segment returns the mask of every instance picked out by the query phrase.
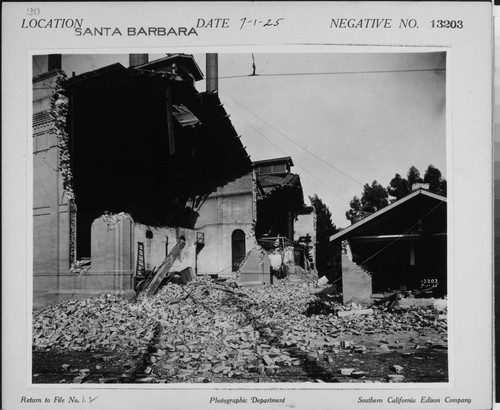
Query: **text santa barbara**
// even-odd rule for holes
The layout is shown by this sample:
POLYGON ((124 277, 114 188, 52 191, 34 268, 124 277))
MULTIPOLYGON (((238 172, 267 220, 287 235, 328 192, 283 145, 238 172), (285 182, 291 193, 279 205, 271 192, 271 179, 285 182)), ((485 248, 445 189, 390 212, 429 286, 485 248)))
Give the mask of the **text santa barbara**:
POLYGON ((76 36, 154 36, 187 36, 198 35, 194 27, 128 27, 124 30, 117 27, 88 27, 84 28, 75 28, 76 36))
POLYGON ((26 29, 74 29, 76 36, 104 36, 108 37, 113 36, 187 36, 199 36, 195 28, 182 26, 176 27, 142 27, 129 27, 123 28, 107 26, 93 27, 85 27, 83 24, 83 19, 65 18, 56 18, 52 19, 38 18, 23 19, 21 23, 21 28, 26 29))

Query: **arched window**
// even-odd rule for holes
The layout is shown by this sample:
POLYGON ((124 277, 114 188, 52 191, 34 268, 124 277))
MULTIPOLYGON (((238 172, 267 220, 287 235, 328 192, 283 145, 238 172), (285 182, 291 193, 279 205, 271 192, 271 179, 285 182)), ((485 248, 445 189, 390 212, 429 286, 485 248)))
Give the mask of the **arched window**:
POLYGON ((246 254, 245 243, 245 234, 242 230, 238 229, 233 231, 231 239, 232 249, 232 270, 233 272, 237 271, 241 262, 244 258, 246 254))

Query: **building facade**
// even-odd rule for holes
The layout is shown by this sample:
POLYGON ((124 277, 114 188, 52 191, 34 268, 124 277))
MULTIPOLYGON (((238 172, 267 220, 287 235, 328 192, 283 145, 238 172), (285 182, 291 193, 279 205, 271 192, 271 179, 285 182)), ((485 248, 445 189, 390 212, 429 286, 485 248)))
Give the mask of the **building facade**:
POLYGON ((447 294, 447 204, 446 198, 423 189, 417 189, 412 193, 332 236, 330 240, 332 246, 341 247, 340 243, 344 242, 342 260, 342 283, 344 302, 369 303, 374 298, 396 292, 416 297, 431 296, 440 297, 447 294))
MULTIPOLYGON (((183 245, 171 268, 175 272, 190 270, 193 275, 232 278, 251 285, 272 282, 269 257, 258 241, 278 236, 292 242, 298 234, 304 242, 299 247, 304 253, 296 257, 308 268, 314 267, 314 251, 305 254, 304 250, 313 249, 314 237, 309 213, 304 208, 300 177, 289 170, 293 163, 290 157, 280 158, 252 163, 216 92, 199 93, 194 86, 204 76, 191 55, 173 54, 152 62, 139 57, 135 66, 127 68, 118 63, 68 78, 60 68, 60 59, 51 58, 54 70, 37 74, 33 79, 33 278, 35 308, 66 298, 82 298, 105 292, 131 297, 136 295, 138 279, 154 273, 182 239, 183 245), (302 213, 304 218, 295 234, 294 225, 302 213)), ((287 253, 294 259, 294 246, 287 253)), ((41 71, 41 64, 33 64, 41 71)))

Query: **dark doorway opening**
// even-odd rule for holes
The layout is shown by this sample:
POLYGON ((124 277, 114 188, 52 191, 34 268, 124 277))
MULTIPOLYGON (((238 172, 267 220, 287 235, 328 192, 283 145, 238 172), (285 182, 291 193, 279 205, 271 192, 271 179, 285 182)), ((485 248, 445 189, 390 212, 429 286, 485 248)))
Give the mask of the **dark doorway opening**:
POLYGON ((241 262, 244 258, 246 254, 245 234, 242 230, 238 229, 233 231, 231 240, 232 246, 232 270, 233 272, 237 271, 241 262))

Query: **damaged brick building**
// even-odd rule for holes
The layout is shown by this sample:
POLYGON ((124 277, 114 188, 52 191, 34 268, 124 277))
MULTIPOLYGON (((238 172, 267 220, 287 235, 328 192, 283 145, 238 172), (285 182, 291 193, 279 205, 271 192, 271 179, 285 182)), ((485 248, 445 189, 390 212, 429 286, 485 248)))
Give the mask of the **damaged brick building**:
MULTIPOLYGON (((257 240, 265 235, 283 237, 294 243, 293 221, 305 210, 299 176, 290 173, 291 158, 283 173, 275 172, 275 178, 285 178, 273 188, 269 184, 269 174, 265 179, 257 162, 253 164, 216 92, 210 89, 200 94, 194 84, 204 77, 192 55, 173 54, 152 62, 131 55, 129 68, 118 63, 68 78, 62 70, 57 56, 49 56, 49 69, 33 77, 33 231, 34 305, 38 306, 69 297, 86 297, 97 293, 110 292, 130 297, 134 295, 138 276, 156 270, 174 250, 178 253, 170 269, 177 272, 188 271, 189 276, 237 277, 241 282, 264 283, 269 281, 269 264, 263 263, 264 253, 257 240), (275 227, 269 214, 276 204, 281 202, 280 225, 275 227)), ((302 246, 312 255, 312 242, 302 246)), ((311 231, 301 236, 313 237, 315 227, 311 225, 311 231)))

